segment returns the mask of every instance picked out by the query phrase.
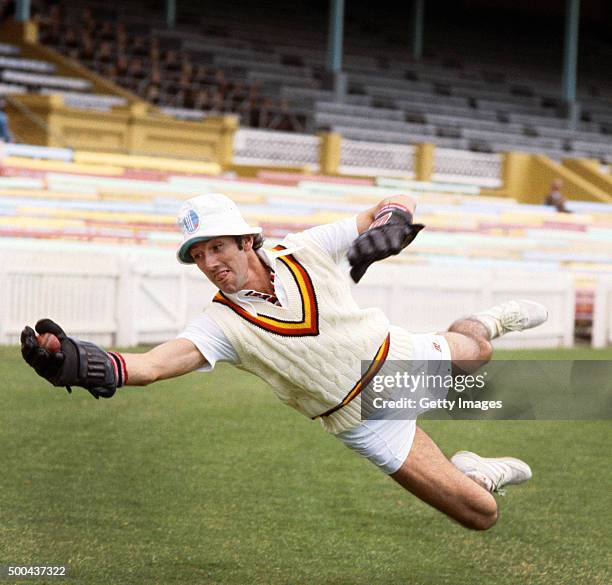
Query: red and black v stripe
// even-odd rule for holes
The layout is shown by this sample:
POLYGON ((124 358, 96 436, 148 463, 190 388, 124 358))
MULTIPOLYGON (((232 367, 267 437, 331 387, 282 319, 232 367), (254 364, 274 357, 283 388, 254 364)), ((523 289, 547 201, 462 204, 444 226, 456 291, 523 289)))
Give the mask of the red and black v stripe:
MULTIPOLYGON (((277 259, 286 266, 297 286, 301 304, 301 320, 285 320, 258 312, 257 315, 253 315, 231 300, 220 290, 212 300, 225 305, 241 317, 256 326, 269 332, 284 336, 315 336, 319 334, 319 314, 317 300, 312 281, 304 266, 291 254, 286 256, 281 256, 277 259)), ((284 246, 277 246, 274 250, 282 250, 284 246)))

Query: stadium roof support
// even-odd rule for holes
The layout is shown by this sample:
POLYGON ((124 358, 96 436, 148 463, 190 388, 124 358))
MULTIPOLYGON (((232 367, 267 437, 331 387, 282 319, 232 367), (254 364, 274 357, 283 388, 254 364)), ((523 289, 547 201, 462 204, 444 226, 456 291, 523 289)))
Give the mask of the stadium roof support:
POLYGON ((342 70, 342 55, 344 11, 344 0, 332 0, 330 4, 328 40, 327 68, 329 72, 338 73, 342 70))
POLYGON ((421 60, 423 51, 424 22, 425 4, 425 0, 413 0, 412 23, 411 21, 412 29, 411 39, 412 43, 412 56, 415 61, 421 60))
POLYGON ((168 28, 174 28, 176 24, 176 0, 166 0, 166 23, 168 28))
POLYGON ((30 20, 31 8, 31 4, 30 0, 16 0, 16 10, 15 14, 17 22, 26 22, 30 20))
POLYGON ((577 122, 578 114, 578 106, 576 98, 577 62, 578 52, 579 24, 580 0, 566 0, 565 28, 563 66, 562 89, 562 98, 566 105, 568 120, 573 128, 577 122))
POLYGON ((343 102, 347 92, 347 81, 346 76, 342 71, 343 35, 344 11, 344 0, 331 0, 329 16, 328 42, 327 61, 327 70, 330 75, 333 86, 334 95, 334 99, 339 102, 343 102))

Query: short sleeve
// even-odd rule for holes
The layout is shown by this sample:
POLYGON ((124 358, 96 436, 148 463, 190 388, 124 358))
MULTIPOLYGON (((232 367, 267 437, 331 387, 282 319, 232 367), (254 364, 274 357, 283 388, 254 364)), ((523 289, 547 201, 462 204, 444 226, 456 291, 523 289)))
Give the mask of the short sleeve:
POLYGON ((221 361, 233 363, 238 363, 239 361, 237 354, 222 329, 206 313, 202 313, 183 330, 177 337, 187 339, 193 343, 207 361, 209 363, 198 371, 209 371, 213 369, 217 361, 221 361))
POLYGON ((357 216, 349 218, 332 223, 314 227, 301 232, 312 239, 316 244, 330 255, 337 263, 342 260, 351 244, 359 235, 357 227, 357 216))

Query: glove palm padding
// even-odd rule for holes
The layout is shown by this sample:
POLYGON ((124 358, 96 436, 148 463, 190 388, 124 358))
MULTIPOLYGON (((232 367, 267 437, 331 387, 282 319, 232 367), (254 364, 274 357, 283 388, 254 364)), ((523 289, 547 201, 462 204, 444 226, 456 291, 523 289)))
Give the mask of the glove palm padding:
POLYGON ((70 393, 72 386, 80 386, 85 388, 96 398, 103 397, 108 398, 114 395, 116 388, 116 382, 114 368, 110 356, 102 349, 95 344, 68 337, 60 326, 49 319, 42 319, 36 323, 36 330, 39 334, 50 333, 56 336, 60 342, 61 348, 60 352, 53 353, 44 348, 39 346, 35 332, 29 327, 24 328, 21 334, 21 350, 23 358, 41 376, 55 386, 65 386, 70 393))
POLYGON ((390 221, 384 225, 368 229, 355 239, 348 251, 347 257, 351 265, 350 275, 355 283, 359 282, 371 264, 378 261, 399 253, 415 239, 418 234, 425 226, 421 224, 411 224, 406 216, 406 219, 390 221))

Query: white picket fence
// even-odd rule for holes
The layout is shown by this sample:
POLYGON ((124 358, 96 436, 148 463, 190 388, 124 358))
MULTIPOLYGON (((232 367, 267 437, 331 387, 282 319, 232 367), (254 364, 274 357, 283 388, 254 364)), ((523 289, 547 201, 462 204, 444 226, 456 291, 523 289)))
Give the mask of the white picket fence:
POLYGON ((543 273, 517 269, 513 270, 492 267, 476 269, 426 267, 387 263, 372 266, 353 292, 360 306, 378 306, 384 309, 392 323, 400 325, 415 333, 444 331, 457 319, 485 309, 497 303, 513 299, 529 299, 543 303, 549 309, 549 319, 543 326, 520 333, 512 333, 494 342, 495 347, 519 348, 571 347, 574 340, 575 292, 572 275, 564 272, 551 272, 543 273))
MULTIPOLYGON (((46 242, 43 250, 22 249, 0 250, 0 344, 16 344, 24 324, 33 325, 38 318, 49 317, 59 322, 72 335, 107 346, 131 346, 144 343, 159 343, 175 336, 210 302, 215 290, 196 268, 178 265, 171 249, 123 251, 119 248, 75 246, 63 250, 59 244, 46 242)), ((498 344, 507 347, 557 347, 573 345, 575 296, 572 278, 566 273, 536 274, 524 271, 503 271, 495 268, 475 270, 413 266, 388 261, 372 267, 353 292, 361 306, 380 306, 393 322, 413 332, 444 331, 455 319, 485 308, 500 301, 519 297, 541 301, 549 307, 550 319, 544 326, 521 334, 510 334, 498 344)))
POLYGON ((157 343, 176 336, 190 319, 206 306, 215 292, 211 284, 193 267, 184 267, 177 263, 171 250, 122 253, 96 249, 90 253, 85 247, 82 251, 44 251, 14 250, 0 253, 0 344, 18 343, 19 334, 25 323, 32 325, 41 317, 48 317, 57 321, 72 335, 106 345, 132 346, 144 343, 157 343))

